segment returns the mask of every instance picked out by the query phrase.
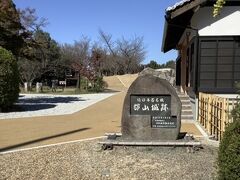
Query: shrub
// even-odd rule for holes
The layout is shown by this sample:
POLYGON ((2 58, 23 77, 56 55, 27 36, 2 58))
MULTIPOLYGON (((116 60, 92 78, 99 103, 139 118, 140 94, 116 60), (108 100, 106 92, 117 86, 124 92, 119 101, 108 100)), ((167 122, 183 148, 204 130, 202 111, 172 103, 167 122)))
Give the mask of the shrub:
MULTIPOLYGON (((238 99, 237 104, 233 110, 232 113, 232 117, 235 119, 240 119, 240 99, 238 99)), ((240 83, 238 83, 235 85, 237 89, 240 89, 240 83)), ((239 93, 240 91, 240 90, 238 91, 239 93)), ((240 98, 239 96, 238 98, 240 98)))
POLYGON ((18 70, 17 63, 12 53, 1 47, 0 48, 0 109, 4 109, 9 107, 18 99, 19 91, 19 74, 18 70))
POLYGON ((235 180, 240 179, 240 121, 239 117, 235 116, 234 121, 233 123, 229 124, 229 126, 227 127, 222 140, 220 143, 219 151, 218 156, 218 165, 219 169, 218 172, 218 176, 219 180, 235 180))
POLYGON ((92 91, 97 92, 102 92, 107 85, 106 84, 103 80, 103 77, 101 76, 100 76, 96 77, 96 79, 94 81, 94 85, 92 91))
POLYGON ((232 115, 235 120, 236 119, 240 119, 240 103, 239 101, 234 109, 233 108, 232 115))

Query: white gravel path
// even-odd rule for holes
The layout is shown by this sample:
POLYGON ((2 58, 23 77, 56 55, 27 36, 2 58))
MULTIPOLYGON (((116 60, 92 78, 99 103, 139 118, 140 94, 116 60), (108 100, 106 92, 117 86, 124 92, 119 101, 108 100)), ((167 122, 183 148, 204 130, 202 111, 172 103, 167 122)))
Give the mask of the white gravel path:
POLYGON ((47 116, 71 114, 79 111, 90 106, 111 96, 115 94, 116 93, 100 93, 96 94, 92 94, 70 95, 57 95, 35 94, 21 94, 19 99, 16 105, 15 109, 10 112, 0 113, 0 119, 4 119, 19 118, 28 117, 47 116))

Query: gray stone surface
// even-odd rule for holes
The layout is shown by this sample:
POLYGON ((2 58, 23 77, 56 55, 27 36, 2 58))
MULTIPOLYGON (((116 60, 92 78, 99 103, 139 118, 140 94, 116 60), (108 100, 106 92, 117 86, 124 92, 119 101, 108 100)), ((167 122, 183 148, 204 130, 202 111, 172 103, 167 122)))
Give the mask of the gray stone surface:
POLYGON ((122 126, 122 138, 128 140, 176 140, 179 134, 181 125, 181 103, 176 91, 172 85, 165 79, 161 79, 155 76, 147 74, 140 76, 133 82, 128 91, 124 101, 121 124, 122 126), (176 128, 152 128, 151 122, 153 121, 151 115, 132 115, 130 111, 131 107, 130 99, 131 95, 171 95, 171 115, 177 117, 176 124, 176 128))
POLYGON ((175 85, 175 70, 173 69, 167 68, 159 69, 155 69, 157 70, 147 67, 149 68, 146 68, 138 74, 140 75, 138 76, 143 76, 148 74, 151 75, 158 77, 162 79, 166 79, 169 83, 170 82, 171 85, 175 85))

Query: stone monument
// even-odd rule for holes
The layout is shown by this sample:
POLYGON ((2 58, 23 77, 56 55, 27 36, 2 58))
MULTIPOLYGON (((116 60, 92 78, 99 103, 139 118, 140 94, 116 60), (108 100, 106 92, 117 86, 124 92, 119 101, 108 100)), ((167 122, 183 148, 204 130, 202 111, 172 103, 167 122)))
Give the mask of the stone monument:
POLYGON ((172 85, 166 80, 149 74, 144 74, 146 75, 139 76, 132 84, 129 89, 125 98, 123 107, 121 124, 122 126, 122 139, 128 141, 152 141, 173 140, 177 140, 179 135, 181 124, 181 103, 176 91, 172 85))

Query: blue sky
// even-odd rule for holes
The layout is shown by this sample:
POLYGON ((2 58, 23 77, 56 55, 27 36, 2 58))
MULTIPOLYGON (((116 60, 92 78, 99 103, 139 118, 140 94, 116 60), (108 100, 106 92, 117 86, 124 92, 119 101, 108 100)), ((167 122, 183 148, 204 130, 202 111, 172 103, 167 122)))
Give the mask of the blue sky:
POLYGON ((48 19, 49 24, 43 29, 50 33, 51 37, 60 43, 72 43, 76 40, 80 39, 83 35, 88 36, 92 41, 97 41, 99 36, 98 32, 100 28, 105 32, 112 34, 114 40, 123 37, 130 38, 136 36, 143 36, 147 52, 144 63, 147 63, 151 60, 155 60, 159 63, 164 63, 169 60, 176 59, 177 54, 176 51, 171 51, 165 54, 161 52, 161 48, 164 25, 164 16, 166 7, 176 4, 176 0, 101 0, 13 0, 17 7, 21 9, 28 7, 35 8, 38 16, 48 19))

